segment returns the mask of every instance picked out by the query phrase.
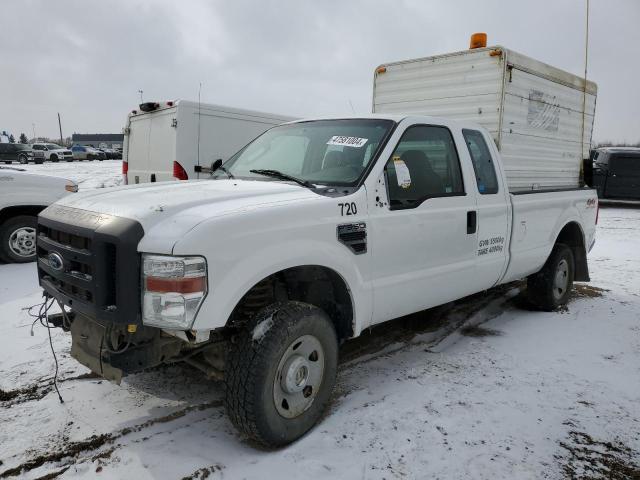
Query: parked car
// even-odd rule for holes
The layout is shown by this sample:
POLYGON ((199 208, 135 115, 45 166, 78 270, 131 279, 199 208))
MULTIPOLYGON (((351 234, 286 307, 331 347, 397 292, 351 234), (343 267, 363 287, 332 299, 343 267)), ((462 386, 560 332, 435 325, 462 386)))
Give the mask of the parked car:
POLYGON ((121 158, 121 156, 116 150, 108 148, 100 148, 96 149, 104 153, 106 157, 106 159, 116 159, 121 158))
POLYGON ((592 155, 593 163, 593 187, 597 189, 599 198, 606 199, 640 200, 640 148, 626 147, 604 147, 596 150, 592 155))
POLYGON ((253 139, 271 127, 294 119, 293 118, 271 113, 258 112, 182 100, 162 102, 150 102, 142 104, 128 115, 124 135, 123 175, 125 183, 131 184, 172 180, 184 180, 201 178, 196 167, 208 166, 218 158, 226 160, 253 139))
POLYGON ((35 260, 36 252, 36 238, 37 216, 44 208, 68 194, 77 191, 77 184, 70 180, 58 177, 39 175, 27 172, 23 169, 11 167, 0 167, 0 233, 0 261, 21 263, 35 260))
POLYGON ((73 161, 73 156, 71 150, 56 144, 50 143, 33 143, 32 148, 35 159, 41 159, 44 161, 48 160, 53 162, 57 162, 63 160, 70 162, 73 161))
POLYGON ((99 149, 94 147, 89 147, 92 151, 94 158, 101 161, 107 159, 107 157, 106 153, 99 149))
POLYGON ((102 152, 93 147, 82 145, 76 145, 78 144, 72 146, 71 150, 73 154, 74 159, 82 161, 83 160, 104 160, 107 156, 102 152))
POLYGON ((22 164, 30 162, 42 163, 44 159, 34 159, 32 148, 30 145, 17 143, 0 143, 0 160, 7 164, 11 164, 12 162, 17 161, 22 164))

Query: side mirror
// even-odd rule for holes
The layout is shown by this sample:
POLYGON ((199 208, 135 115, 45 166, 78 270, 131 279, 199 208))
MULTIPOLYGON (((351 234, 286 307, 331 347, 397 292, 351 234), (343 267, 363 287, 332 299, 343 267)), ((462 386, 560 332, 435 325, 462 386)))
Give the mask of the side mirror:
POLYGON ((213 173, 222 165, 223 161, 222 159, 216 159, 216 160, 212 162, 210 167, 204 167, 200 165, 198 165, 194 166, 194 171, 197 173, 207 173, 211 174, 213 173))
POLYGON ((214 160, 211 165, 211 173, 212 173, 218 169, 223 163, 223 161, 221 158, 217 158, 219 159, 214 160))

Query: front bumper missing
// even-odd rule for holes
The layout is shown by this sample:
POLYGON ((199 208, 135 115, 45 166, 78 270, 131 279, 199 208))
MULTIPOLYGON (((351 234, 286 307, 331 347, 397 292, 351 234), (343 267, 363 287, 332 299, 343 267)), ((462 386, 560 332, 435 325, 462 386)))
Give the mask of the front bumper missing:
POLYGON ((146 327, 138 327, 135 333, 129 333, 123 326, 99 322, 89 317, 75 314, 70 326, 72 338, 71 356, 95 373, 110 381, 119 384, 123 376, 141 371, 158 365, 170 358, 178 355, 182 343, 177 338, 164 336, 159 329, 146 327), (116 343, 129 346, 115 350, 110 346, 116 343))

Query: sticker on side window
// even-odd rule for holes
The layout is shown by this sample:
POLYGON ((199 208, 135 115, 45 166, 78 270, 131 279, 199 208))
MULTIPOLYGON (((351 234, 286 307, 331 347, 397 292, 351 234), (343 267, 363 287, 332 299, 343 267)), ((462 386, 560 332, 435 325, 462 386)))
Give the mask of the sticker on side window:
POLYGON ((330 140, 327 143, 327 145, 354 147, 359 148, 363 146, 367 143, 368 139, 364 138, 357 137, 343 136, 332 136, 330 140))
POLYGON ((409 170, 404 161, 398 156, 394 156, 393 159, 394 165, 397 181, 398 186, 404 189, 408 189, 411 185, 411 179, 409 170))

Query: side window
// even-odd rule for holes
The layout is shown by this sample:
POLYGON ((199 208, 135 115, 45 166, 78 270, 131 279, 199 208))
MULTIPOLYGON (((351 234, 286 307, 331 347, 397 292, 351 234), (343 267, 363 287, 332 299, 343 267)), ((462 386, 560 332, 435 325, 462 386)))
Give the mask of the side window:
POLYGON ((640 175, 640 158, 629 157, 619 156, 614 156, 611 160, 610 168, 611 172, 617 175, 626 176, 635 176, 640 175))
POLYGON ((449 130, 445 127, 420 125, 411 127, 406 130, 386 166, 387 180, 391 209, 415 208, 428 198, 460 195, 464 195, 464 189, 459 161, 454 141, 449 130))
POLYGON ((39 145, 33 145, 32 149, 35 150, 42 150, 41 146, 39 145))
POLYGON ((476 177, 477 187, 480 194, 493 194, 498 193, 498 184, 495 169, 490 151, 480 131, 463 129, 463 133, 472 161, 476 177))

